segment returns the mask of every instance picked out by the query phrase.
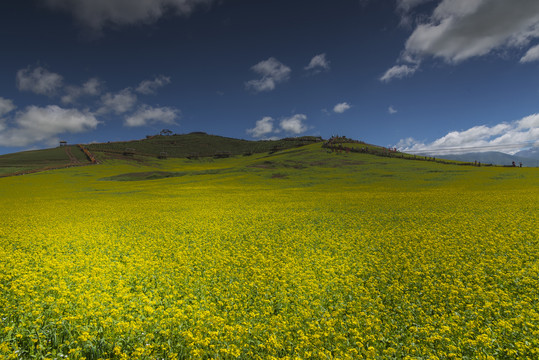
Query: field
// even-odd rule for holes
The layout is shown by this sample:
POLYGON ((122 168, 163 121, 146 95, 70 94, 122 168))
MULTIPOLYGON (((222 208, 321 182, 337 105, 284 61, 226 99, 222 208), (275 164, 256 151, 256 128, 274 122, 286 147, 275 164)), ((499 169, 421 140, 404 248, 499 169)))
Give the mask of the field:
POLYGON ((315 144, 295 149, 215 160, 157 159, 148 162, 109 160, 101 164, 0 179, 0 356, 11 359, 539 359, 539 169, 459 166, 351 153, 332 153, 315 144))

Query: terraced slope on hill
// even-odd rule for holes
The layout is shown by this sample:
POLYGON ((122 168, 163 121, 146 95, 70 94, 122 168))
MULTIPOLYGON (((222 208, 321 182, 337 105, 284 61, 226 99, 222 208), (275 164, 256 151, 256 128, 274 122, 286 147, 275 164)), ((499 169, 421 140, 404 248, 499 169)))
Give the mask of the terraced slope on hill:
POLYGON ((62 147, 40 150, 26 151, 12 154, 0 155, 0 176, 7 176, 23 174, 31 172, 48 170, 71 166, 82 165, 91 163, 82 150, 76 146, 62 146, 62 147))

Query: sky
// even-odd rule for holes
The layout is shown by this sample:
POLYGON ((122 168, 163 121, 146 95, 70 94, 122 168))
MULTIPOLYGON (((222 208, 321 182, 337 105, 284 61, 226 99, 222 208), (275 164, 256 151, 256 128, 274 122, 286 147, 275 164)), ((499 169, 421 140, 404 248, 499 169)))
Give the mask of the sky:
POLYGON ((339 135, 410 152, 456 152, 501 151, 509 154, 539 146, 539 0, 110 0, 15 0, 0 2, 0 154, 58 146, 60 139, 72 144, 140 139, 167 129, 179 134, 200 131, 223 136, 254 140, 310 135, 326 138, 339 135))

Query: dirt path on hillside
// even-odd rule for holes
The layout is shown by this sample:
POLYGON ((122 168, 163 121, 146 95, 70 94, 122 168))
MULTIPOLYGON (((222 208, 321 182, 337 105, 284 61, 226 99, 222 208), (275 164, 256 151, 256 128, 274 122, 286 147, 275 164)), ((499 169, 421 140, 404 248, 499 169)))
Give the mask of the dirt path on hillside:
POLYGON ((70 160, 70 163, 73 164, 80 164, 80 161, 73 155, 71 151, 71 147, 69 146, 67 146, 64 148, 66 153, 70 160))

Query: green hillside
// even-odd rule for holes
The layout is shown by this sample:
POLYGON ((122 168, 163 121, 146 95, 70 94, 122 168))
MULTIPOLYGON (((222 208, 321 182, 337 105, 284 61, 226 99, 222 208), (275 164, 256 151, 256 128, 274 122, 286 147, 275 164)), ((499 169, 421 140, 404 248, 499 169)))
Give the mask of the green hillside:
POLYGON ((112 142, 86 145, 91 152, 102 153, 101 157, 106 158, 117 155, 138 155, 152 157, 194 158, 201 157, 225 157, 233 155, 249 155, 257 153, 276 151, 305 145, 321 141, 321 138, 311 137, 288 138, 279 140, 251 141, 231 138, 213 135, 198 132, 187 134, 166 136, 162 135, 151 136, 146 139, 126 142, 112 142))
MULTIPOLYGON (((79 146, 63 146, 51 149, 28 151, 0 156, 0 176, 10 176, 66 167, 93 164, 89 159, 94 157, 98 163, 105 164, 112 161, 149 168, 144 174, 115 174, 113 180, 138 180, 177 177, 195 174, 243 172, 282 180, 313 177, 315 182, 325 178, 329 173, 333 176, 352 176, 351 181, 355 183, 362 182, 384 181, 390 178, 406 180, 408 175, 422 177, 422 182, 429 184, 437 181, 453 179, 459 174, 467 173, 461 166, 473 167, 478 164, 403 153, 390 149, 343 137, 335 137, 323 142, 321 138, 309 137, 288 138, 277 140, 249 141, 199 133, 165 136, 159 135, 127 142, 113 142, 84 145, 84 150, 79 146), (187 164, 187 168, 196 167, 193 171, 168 171, 179 164, 187 164), (215 165, 233 163, 227 170, 214 170, 215 165), (319 172, 323 168, 327 172, 319 172), (90 151, 86 155, 83 151, 90 151)), ((491 164, 481 164, 483 168, 491 164)))
POLYGON ((458 162, 447 162, 440 163, 429 158, 419 157, 382 156, 375 153, 380 147, 372 147, 371 153, 342 152, 332 151, 319 142, 298 148, 284 150, 273 153, 263 153, 250 156, 234 156, 224 159, 205 158, 193 159, 175 159, 143 161, 144 158, 127 162, 122 159, 113 159, 105 160, 98 170, 100 180, 120 182, 140 182, 174 178, 181 183, 188 183, 201 181, 220 182, 234 182, 247 185, 264 184, 271 187, 300 188, 323 186, 338 186, 344 188, 383 188, 387 190, 415 190, 445 187, 467 187, 496 186, 502 179, 504 184, 513 181, 529 184, 536 182, 537 169, 465 166, 458 162))
POLYGON ((40 150, 27 151, 4 155, 0 155, 0 177, 3 176, 17 175, 31 172, 48 170, 71 166, 77 166, 89 164, 91 163, 82 150, 76 146, 62 146, 62 147, 40 150))
MULTIPOLYGON (((164 136, 159 135, 151 136, 146 139, 123 142, 113 142, 84 145, 98 161, 114 159, 147 163, 159 158, 224 158, 236 155, 248 156, 255 153, 270 152, 307 145, 321 141, 321 138, 309 137, 286 138, 279 140, 257 141, 249 141, 199 133, 190 133, 192 134, 164 136)), ((70 166, 91 164, 91 162, 81 149, 76 146, 68 146, 42 150, 28 151, 0 156, 0 176, 9 176, 70 166)))

